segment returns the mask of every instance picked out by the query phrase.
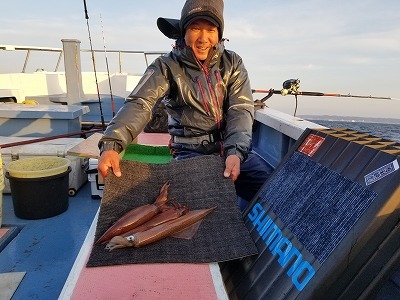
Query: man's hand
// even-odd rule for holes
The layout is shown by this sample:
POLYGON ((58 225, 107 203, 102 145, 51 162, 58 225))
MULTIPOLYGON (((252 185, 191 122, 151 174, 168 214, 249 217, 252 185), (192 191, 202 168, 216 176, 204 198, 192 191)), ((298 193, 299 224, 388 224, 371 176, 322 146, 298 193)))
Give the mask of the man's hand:
POLYGON ((237 156, 233 154, 231 155, 230 155, 226 158, 225 165, 224 177, 228 178, 231 177, 234 182, 238 177, 240 173, 240 158, 237 156))
POLYGON ((106 177, 108 172, 108 169, 111 168, 114 174, 119 178, 122 174, 120 168, 120 161, 121 159, 117 151, 111 150, 106 150, 104 151, 103 151, 99 159, 98 164, 98 171, 104 176, 102 177, 106 177))

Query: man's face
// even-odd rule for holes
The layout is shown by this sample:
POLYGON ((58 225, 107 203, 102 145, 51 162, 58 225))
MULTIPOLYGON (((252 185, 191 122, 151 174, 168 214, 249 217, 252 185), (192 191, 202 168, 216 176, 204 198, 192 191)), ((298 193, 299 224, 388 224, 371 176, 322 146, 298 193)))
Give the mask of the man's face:
POLYGON ((185 34, 185 43, 193 49, 194 53, 198 60, 203 61, 206 59, 211 48, 217 44, 219 39, 218 29, 215 25, 208 21, 203 19, 197 19, 187 26, 185 34))

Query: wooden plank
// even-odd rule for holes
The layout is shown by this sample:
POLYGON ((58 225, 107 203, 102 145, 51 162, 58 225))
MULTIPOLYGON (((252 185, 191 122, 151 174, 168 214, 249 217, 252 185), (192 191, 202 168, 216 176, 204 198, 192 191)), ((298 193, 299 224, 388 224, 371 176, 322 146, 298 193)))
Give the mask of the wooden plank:
POLYGON ((94 134, 90 136, 86 139, 77 145, 68 150, 67 153, 68 155, 75 156, 85 157, 98 159, 100 155, 100 153, 98 147, 98 143, 101 138, 104 135, 100 133, 94 133, 94 134))
MULTIPOLYGON (((84 157, 99 159, 100 154, 98 147, 98 143, 101 138, 104 135, 100 133, 95 133, 68 150, 67 155, 84 157)), ((135 144, 137 143, 141 144, 154 145, 168 145, 169 140, 170 138, 169 134, 165 133, 147 133, 143 132, 139 134, 140 135, 131 142, 135 144)))
MULTIPOLYGON (((67 152, 68 155, 75 156, 85 157, 99 159, 100 153, 98 147, 98 143, 102 136, 102 133, 95 133, 77 145, 69 149, 67 152)), ((170 138, 169 134, 163 133, 145 133, 143 132, 139 134, 139 136, 131 142, 135 144, 137 143, 141 144, 154 145, 168 145, 169 140, 170 138)))

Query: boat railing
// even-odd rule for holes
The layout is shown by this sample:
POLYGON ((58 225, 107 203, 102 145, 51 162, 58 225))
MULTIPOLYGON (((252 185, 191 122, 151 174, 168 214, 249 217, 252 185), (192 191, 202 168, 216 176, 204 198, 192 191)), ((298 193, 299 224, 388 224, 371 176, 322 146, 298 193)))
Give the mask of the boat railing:
MULTIPOLYGON (((122 60, 124 54, 131 55, 136 55, 143 56, 146 68, 149 64, 149 57, 162 55, 166 53, 166 51, 142 51, 120 50, 104 50, 92 49, 94 50, 81 49, 80 52, 85 53, 93 54, 93 58, 96 65, 96 55, 101 53, 107 55, 107 54, 114 55, 118 55, 118 69, 119 73, 123 73, 125 71, 123 67, 123 58, 122 60)), ((23 67, 20 73, 26 73, 27 68, 31 54, 34 52, 52 52, 58 53, 58 58, 56 64, 54 68, 54 72, 58 72, 61 62, 63 55, 63 48, 36 47, 28 46, 4 45, 0 45, 0 50, 9 51, 26 51, 25 59, 23 67)))

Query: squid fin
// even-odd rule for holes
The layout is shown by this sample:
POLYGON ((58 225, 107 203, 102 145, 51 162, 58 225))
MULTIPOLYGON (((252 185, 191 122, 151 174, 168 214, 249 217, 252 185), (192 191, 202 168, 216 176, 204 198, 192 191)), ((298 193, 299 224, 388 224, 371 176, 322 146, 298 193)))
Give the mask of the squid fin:
POLYGON ((183 239, 191 239, 197 232, 199 228, 202 221, 203 220, 199 220, 199 221, 182 230, 171 235, 171 237, 183 239))

